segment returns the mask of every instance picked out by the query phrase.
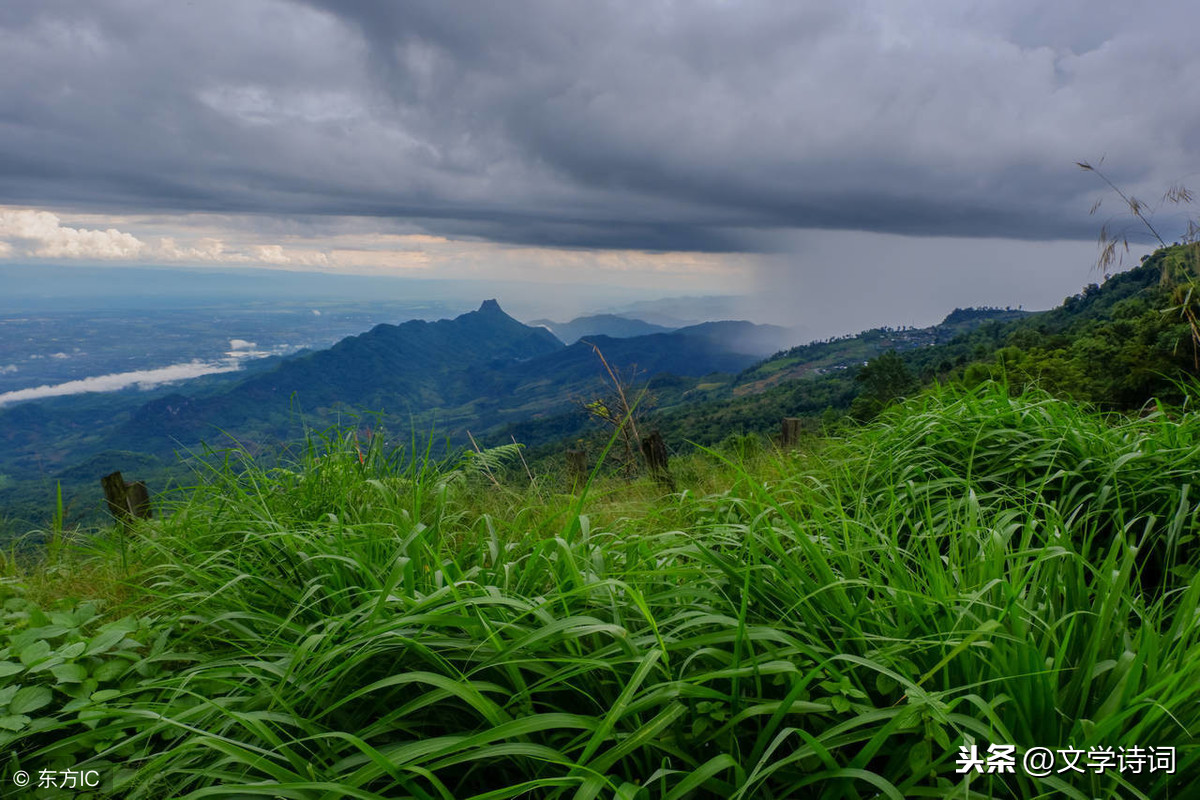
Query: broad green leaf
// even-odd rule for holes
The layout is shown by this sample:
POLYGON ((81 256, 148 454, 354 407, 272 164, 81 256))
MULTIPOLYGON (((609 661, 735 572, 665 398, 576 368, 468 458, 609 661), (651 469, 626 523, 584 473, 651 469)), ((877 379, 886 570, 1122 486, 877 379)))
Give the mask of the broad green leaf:
POLYGON ((88 643, 80 641, 69 644, 59 649, 58 654, 65 659, 73 659, 82 655, 88 643))
POLYGON ((105 682, 115 680, 122 676, 129 669, 129 663, 119 659, 112 659, 106 661, 94 669, 92 674, 94 678, 101 682, 105 682))
POLYGON ((19 657, 21 662, 27 667, 33 665, 42 661, 49 657, 52 649, 49 643, 44 640, 39 640, 27 646, 21 651, 19 657))
POLYGON ((96 655, 104 653, 116 646, 125 638, 127 632, 117 628, 110 628, 100 632, 88 645, 86 651, 86 655, 96 655))
POLYGON ((102 709, 92 709, 81 710, 78 715, 78 720, 87 727, 93 729, 96 727, 100 720, 104 719, 109 713, 102 709))
POLYGON ((50 658, 44 659, 33 664, 28 669, 29 673, 34 673, 43 672, 54 668, 59 665, 64 663, 64 659, 56 655, 52 655, 50 658))
POLYGON ((19 715, 40 709, 51 703, 53 699, 53 695, 50 689, 42 686, 32 686, 23 688, 17 692, 9 704, 9 713, 19 715))
POLYGON ((87 669, 83 665, 75 663, 69 663, 56 666, 50 670, 59 683, 81 683, 87 676, 87 669))
POLYGON ((61 707, 60 712, 64 714, 73 713, 81 709, 86 708, 92 704, 91 700, 85 697, 86 698, 77 698, 70 701, 61 707))
POLYGON ((932 750, 931 744, 929 740, 921 740, 912 747, 909 752, 909 765, 915 774, 920 775, 924 773, 931 760, 932 750))
POLYGON ((48 639, 56 639, 72 631, 72 628, 67 627, 60 625, 47 625, 29 629, 27 633, 39 638, 48 639))

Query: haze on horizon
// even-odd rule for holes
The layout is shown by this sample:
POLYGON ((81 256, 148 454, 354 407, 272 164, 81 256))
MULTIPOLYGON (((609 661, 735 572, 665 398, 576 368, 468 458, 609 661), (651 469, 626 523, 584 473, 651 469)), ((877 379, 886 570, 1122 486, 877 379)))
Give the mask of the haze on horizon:
POLYGON ((816 338, 883 324, 930 324, 958 305, 1050 307, 1092 280, 1096 234, 1105 220, 1127 225, 1103 184, 1074 164, 1101 159, 1114 182, 1152 202, 1173 182, 1194 183, 1200 146, 1200 60, 1192 39, 1200 8, 1180 0, 1136 8, 1117 2, 866 2, 855 4, 735 2, 512 3, 225 0, 189 4, 68 0, 18 0, 0 6, 0 264, 260 270, 286 288, 299 271, 518 285, 523 302, 596 307, 598 290, 750 295, 744 317, 805 327, 816 338))

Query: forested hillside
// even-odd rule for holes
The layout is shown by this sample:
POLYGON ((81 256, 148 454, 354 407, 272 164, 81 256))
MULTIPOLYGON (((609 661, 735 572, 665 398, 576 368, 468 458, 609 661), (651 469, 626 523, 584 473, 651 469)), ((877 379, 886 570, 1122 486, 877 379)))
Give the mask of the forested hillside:
MULTIPOLYGON (((677 402, 641 419, 671 433, 711 436, 717 447, 676 450, 664 476, 597 464, 604 447, 583 450, 591 472, 568 472, 551 446, 539 459, 516 443, 442 456, 358 427, 310 430, 302 446, 270 458, 236 447, 186 489, 155 498, 156 514, 99 530, 74 529, 60 511, 42 531, 39 553, 9 555, 0 587, 0 736, 14 769, 31 774, 66 763, 105 775, 115 796, 466 797, 844 797, 1182 797, 1200 776, 1200 582, 1200 503, 1190 488, 1200 475, 1200 427, 1190 326, 1169 250, 1044 314, 960 310, 934 331, 885 331, 790 350, 705 390, 683 378, 662 379, 677 402), (1053 773, 963 771, 969 747, 1010 747, 1018 760, 1036 748, 1151 754, 1155 768, 1053 773), (862 363, 746 392, 769 374, 886 343, 894 347, 862 363), (811 410, 815 435, 781 448, 754 428, 811 410), (693 391, 725 392, 725 399, 689 406, 684 398, 693 391)), ((571 356, 582 377, 593 348, 547 341, 548 334, 498 319, 515 334, 496 353, 536 372, 541 359, 571 356)))
POLYGON ((189 476, 179 469, 178 454, 200 454, 236 444, 260 455, 277 454, 303 438, 306 429, 341 422, 366 429, 384 426, 400 439, 431 438, 438 451, 466 446, 469 431, 482 436, 507 423, 561 414, 593 396, 605 382, 597 346, 622 368, 643 376, 672 375, 694 385, 701 375, 735 372, 753 363, 782 330, 743 322, 708 323, 676 331, 616 339, 596 335, 566 347, 544 328, 526 326, 509 316, 493 300, 458 318, 378 326, 326 349, 252 365, 246 373, 226 373, 151 393, 152 399, 139 401, 138 394, 92 395, 16 404, 0 410, 0 431, 9 445, 0 455, 0 506, 10 517, 9 527, 43 517, 55 505, 58 485, 63 486, 70 519, 92 518, 101 509, 97 477, 122 468, 162 489, 189 476))
POLYGON ((622 339, 594 335, 566 347, 545 329, 521 325, 492 301, 457 319, 381 326, 329 349, 264 363, 243 379, 227 375, 198 380, 186 393, 159 391, 155 399, 137 406, 135 395, 85 397, 16 405, 0 411, 8 447, 0 460, 0 500, 7 512, 9 532, 53 512, 58 485, 64 486, 68 519, 95 520, 101 509, 98 476, 122 468, 162 489, 188 478, 177 456, 237 445, 263 456, 281 453, 309 429, 341 421, 364 429, 383 427, 399 440, 430 437, 438 451, 466 446, 468 429, 484 446, 523 442, 533 458, 561 459, 563 450, 581 440, 597 451, 608 431, 584 407, 597 399, 612 404, 612 386, 601 355, 636 401, 636 416, 662 432, 672 450, 717 443, 731 436, 775 435, 784 417, 799 417, 809 431, 831 430, 843 420, 869 421, 889 403, 936 382, 973 386, 990 379, 1006 382, 1014 392, 1034 384, 1060 397, 1090 402, 1110 410, 1134 410, 1153 397, 1174 403, 1182 400, 1180 381, 1198 372, 1189 322, 1176 305, 1178 288, 1163 277, 1188 268, 1186 248, 1162 249, 1137 267, 1084 290, 1050 311, 1033 313, 1010 309, 956 309, 939 325, 922 329, 874 329, 852 336, 794 347, 757 362, 746 352, 778 335, 778 329, 726 321, 622 339))
POLYGON ((709 445, 731 434, 775 432, 782 417, 804 417, 813 431, 847 416, 869 421, 888 403, 935 383, 957 383, 971 388, 988 379, 1003 381, 1014 393, 1035 385, 1060 397, 1089 402, 1105 410, 1132 411, 1153 399, 1181 403, 1185 384, 1200 374, 1191 326, 1180 301, 1180 285, 1194 275, 1194 246, 1159 250, 1139 266, 1092 285, 1050 311, 1029 314, 1007 310, 955 311, 938 328, 912 331, 866 331, 862 336, 794 348, 742 372, 719 396, 694 405, 680 404, 663 410, 656 422, 678 447, 688 440, 709 445), (1163 280, 1174 273, 1175 282, 1163 280))
POLYGON ((1200 472, 1200 419, 1193 410, 1114 420, 1033 389, 1019 397, 990 382, 973 391, 938 389, 885 412, 876 424, 791 451, 728 449, 674 459, 675 495, 648 481, 598 476, 586 487, 554 474, 523 471, 512 446, 441 464, 342 432, 313 438, 295 461, 268 469, 237 459, 145 521, 82 538, 55 525, 41 560, 6 567, 0 634, 1 737, 12 769, 34 774, 66 764, 102 774, 115 796, 131 798, 234 796, 484 798, 507 796, 847 797, 1182 797, 1200 775, 1192 731, 1200 724, 1200 585, 1194 581, 1200 505, 1188 488, 1200 472), (960 755, 967 744, 1012 746, 1018 761, 1034 746, 1157 753, 1156 769, 1033 775, 1025 771, 964 775, 960 755))

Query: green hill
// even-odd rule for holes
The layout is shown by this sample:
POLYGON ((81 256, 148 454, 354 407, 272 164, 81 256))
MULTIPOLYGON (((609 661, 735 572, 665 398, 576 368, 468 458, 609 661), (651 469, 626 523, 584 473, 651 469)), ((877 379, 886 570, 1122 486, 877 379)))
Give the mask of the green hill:
POLYGON ((926 328, 876 328, 861 333, 798 346, 778 353, 738 375, 735 384, 734 395, 754 394, 788 381, 827 374, 831 371, 851 370, 889 350, 902 351, 947 344, 957 336, 987 323, 1018 320, 1027 316, 1028 312, 1010 309, 973 308, 953 310, 940 324, 926 328))
MULTIPOLYGON (((674 454, 670 493, 657 482, 598 469, 585 481, 567 477, 555 458, 524 459, 514 444, 446 457, 390 444, 382 433, 334 427, 275 460, 238 449, 190 488, 155 498, 157 515, 110 530, 75 530, 58 515, 40 531, 37 558, 10 551, 0 586, 0 737, 11 776, 72 768, 104 775, 106 793, 123 797, 463 798, 542 797, 700 798, 1117 797, 1175 800, 1200 781, 1200 500, 1200 417, 1189 318, 1177 308, 1178 287, 1162 281, 1165 252, 1046 313, 1018 317, 956 310, 946 341, 889 350, 858 365, 734 394, 791 357, 831 358, 831 348, 875 347, 887 333, 796 349, 704 390, 694 377, 661 378, 676 407, 661 409, 658 425, 726 422, 722 445, 674 454), (827 399, 860 416, 873 401, 868 424, 838 423, 784 451, 757 436, 729 437, 756 414, 810 408, 827 399), (1126 768, 986 771, 996 748, 1011 749, 1015 766, 1044 747, 1058 763, 1116 753, 1126 768), (1143 393, 1162 389, 1179 399, 1132 406, 1143 393), (686 403, 688 392, 726 393, 718 402, 686 403)), ((527 384, 547 358, 581 366, 590 348, 582 344, 504 363, 527 384)))
POLYGON ((732 435, 774 434, 784 417, 801 417, 810 431, 829 426, 848 415, 867 420, 888 403, 934 381, 975 385, 987 379, 1006 380, 1015 390, 1034 384, 1062 396, 1117 410, 1137 409, 1151 398, 1180 401, 1179 379, 1197 373, 1187 320, 1169 312, 1175 290, 1163 284, 1163 273, 1184 251, 1170 248, 1045 312, 1031 314, 1010 309, 956 309, 939 325, 923 329, 874 329, 858 335, 790 348, 759 362, 745 352, 779 334, 779 329, 734 322, 707 323, 677 331, 625 338, 590 337, 567 348, 546 330, 521 325, 491 301, 458 319, 381 326, 325 350, 277 361, 241 379, 211 380, 194 392, 158 392, 150 402, 134 407, 129 394, 22 404, 0 411, 0 428, 8 446, 0 458, 0 505, 13 520, 50 512, 58 482, 63 482, 72 513, 98 514, 96 479, 84 479, 87 460, 117 452, 141 453, 160 459, 144 476, 163 487, 174 479, 175 453, 238 443, 258 453, 279 452, 310 428, 358 417, 364 428, 383 425, 401 439, 434 431, 440 446, 464 446, 468 429, 484 445, 519 441, 531 446, 534 459, 559 454, 567 442, 604 435, 580 407, 609 391, 593 342, 618 371, 639 374, 631 389, 649 388, 642 405, 673 448, 716 443, 732 435))
MULTIPOLYGON (((73 513, 99 513, 97 474, 87 478, 88 464, 112 462, 102 455, 123 452, 147 454, 163 465, 175 465, 175 454, 239 443, 258 453, 277 452, 303 436, 305 425, 320 427, 343 419, 360 418, 364 427, 384 425, 402 439, 435 431, 453 446, 465 445, 467 429, 481 435, 515 421, 541 419, 566 412, 603 385, 603 370, 590 344, 581 342, 567 348, 545 329, 526 326, 504 313, 495 301, 487 301, 475 312, 435 322, 416 321, 380 326, 328 348, 258 366, 251 375, 153 393, 151 401, 137 404, 135 394, 83 396, 50 403, 25 403, 0 411, 0 430, 12 446, 0 456, 0 474, 11 475, 0 488, 0 506, 17 519, 53 507, 57 483, 63 483, 73 513)), ((682 331, 623 339, 591 337, 623 370, 635 367, 642 373, 697 377, 715 372, 736 372, 753 361, 755 343, 778 332, 771 327, 720 321, 682 331)), ((166 466, 136 473, 161 487, 179 476, 166 466)), ((147 465, 131 460, 128 469, 147 465)))
MULTIPOLYGON (((849 413, 865 388, 859 379, 865 363, 894 350, 910 382, 909 389, 938 382, 974 386, 989 378, 1004 381, 1015 391, 1036 385, 1058 396, 1093 403, 1102 408, 1127 411, 1137 409, 1154 398, 1176 403, 1183 398, 1181 383, 1200 375, 1188 321, 1176 309, 1175 289, 1163 282, 1164 271, 1191 251, 1181 246, 1158 251, 1137 267, 1110 277, 1101 285, 1092 285, 1050 311, 1031 313, 1008 310, 957 310, 936 328, 894 331, 878 329, 855 336, 792 348, 746 370, 729 383, 695 402, 682 402, 665 409, 657 424, 677 447, 688 441, 711 444, 731 434, 777 431, 782 417, 805 417, 811 430, 849 413)), ((863 403, 855 410, 868 417, 904 391, 863 403)), ((1190 270, 1181 280, 1195 279, 1190 270)))
POLYGON ((503 312, 495 301, 486 301, 478 311, 438 322, 411 321, 398 326, 382 325, 324 350, 287 361, 218 395, 199 399, 177 393, 148 403, 106 441, 110 448, 135 447, 161 452, 177 442, 193 444, 222 430, 253 441, 283 439, 296 432, 294 407, 302 410, 312 425, 331 423, 338 413, 380 412, 393 429, 436 428, 459 435, 467 426, 481 432, 508 421, 559 412, 603 383, 603 372, 592 345, 599 346, 611 363, 649 375, 664 373, 687 376, 739 371, 755 358, 743 351, 758 337, 775 335, 775 329, 738 322, 711 323, 679 331, 616 339, 596 335, 566 348, 545 329, 525 326, 503 312))
POLYGON ((546 330, 526 327, 504 313, 493 299, 478 310, 453 319, 430 322, 415 320, 398 325, 379 325, 366 333, 344 339, 331 348, 282 362, 276 369, 243 382, 220 395, 198 401, 179 394, 148 404, 134 417, 125 433, 194 439, 215 429, 242 430, 246 425, 280 434, 286 426, 293 397, 307 413, 319 415, 334 407, 384 409, 396 415, 461 403, 476 396, 488 370, 562 349, 563 345, 546 330))
POLYGON ((9 773, 95 769, 112 795, 126 798, 276 796, 299 798, 685 797, 689 798, 1004 797, 1185 797, 1200 776, 1200 584, 1195 581, 1200 504, 1189 488, 1200 476, 1200 415, 1178 409, 1116 419, 1033 390, 1018 398, 989 383, 973 391, 942 388, 887 411, 878 423, 786 453, 694 453, 673 464, 680 492, 666 497, 652 483, 603 477, 579 493, 556 474, 504 470, 511 447, 440 465, 331 432, 291 462, 264 468, 235 462, 143 523, 78 541, 52 525, 42 561, 8 565, 0 590, 0 732, 9 773), (962 753, 1012 745, 1018 765, 1031 747, 1157 754, 1156 768, 1053 773, 963 771, 962 753))

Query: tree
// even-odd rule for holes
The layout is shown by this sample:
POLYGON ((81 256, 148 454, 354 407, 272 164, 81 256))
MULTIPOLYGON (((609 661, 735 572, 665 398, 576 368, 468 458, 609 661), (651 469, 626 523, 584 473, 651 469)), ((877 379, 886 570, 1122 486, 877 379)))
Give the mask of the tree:
POLYGON ((607 396, 580 403, 592 418, 613 429, 620 444, 623 471, 628 477, 636 473, 638 460, 637 454, 640 450, 640 438, 637 425, 643 418, 650 402, 644 386, 630 402, 630 396, 634 394, 637 375, 636 366, 630 368, 627 376, 610 365, 597 345, 588 342, 602 363, 611 389, 607 396))
MULTIPOLYGON (((1186 226, 1179 242, 1180 248, 1162 259, 1162 283, 1171 289, 1170 306, 1163 311, 1176 313, 1187 323, 1193 347, 1193 368, 1200 370, 1200 254, 1200 219, 1193 217, 1186 219, 1186 226)), ((1152 221, 1157 209, 1128 194, 1110 180, 1099 168, 1085 161, 1075 162, 1080 168, 1096 175, 1123 201, 1130 215, 1146 229, 1162 249, 1170 247, 1152 221)), ((1129 239, 1126 230, 1115 234, 1105 222, 1101 227, 1099 238, 1100 254, 1097 260, 1097 266, 1105 276, 1113 265, 1121 266, 1129 249, 1129 239)), ((1168 203, 1175 206, 1193 205, 1195 195, 1181 184, 1173 184, 1164 193, 1158 207, 1168 203)), ((1089 213, 1093 214, 1102 206, 1102 200, 1096 200, 1089 213)))
POLYGON ((868 420, 876 416, 887 405, 910 394, 917 386, 917 381, 907 368, 900 356, 892 349, 865 364, 855 376, 855 381, 863 386, 862 391, 851 405, 850 413, 855 419, 868 420))

